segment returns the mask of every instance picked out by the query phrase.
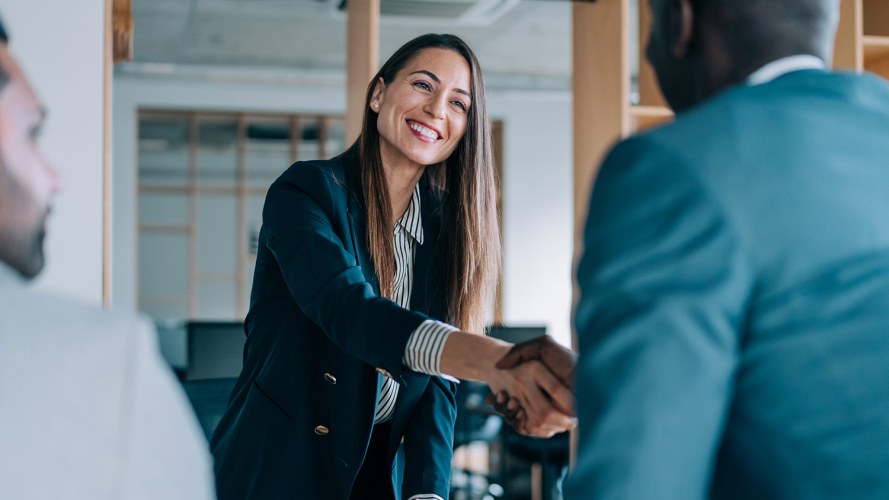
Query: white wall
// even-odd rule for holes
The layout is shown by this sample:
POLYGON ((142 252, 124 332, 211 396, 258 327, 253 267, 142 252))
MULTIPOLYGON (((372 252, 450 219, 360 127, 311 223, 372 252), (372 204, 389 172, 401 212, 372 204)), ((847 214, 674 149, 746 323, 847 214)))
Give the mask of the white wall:
POLYGON ((103 102, 104 0, 83 0, 75 2, 60 2, 56 0, 0 0, 0 13, 10 37, 10 49, 21 65, 49 113, 40 142, 42 150, 59 171, 62 181, 62 190, 50 219, 47 240, 47 265, 39 280, 40 286, 70 294, 97 304, 102 301, 102 258, 103 102))
MULTIPOLYGON (((571 102, 569 92, 511 92, 492 89, 488 92, 491 116, 504 122, 505 146, 504 195, 504 315, 508 324, 546 324, 551 334, 565 344, 570 344, 569 322, 571 286, 570 280, 573 225, 571 145, 571 102)), ((116 306, 136 307, 136 192, 137 112, 139 108, 220 110, 344 114, 344 90, 338 85, 303 85, 228 83, 118 74, 114 82, 114 227, 113 300, 116 306)))
POLYGON ((503 188, 504 262, 504 319, 507 324, 546 324, 549 333, 565 345, 570 345, 571 269, 573 246, 573 187, 571 105, 570 93, 493 91, 488 94, 491 113, 504 121, 504 184, 503 188))

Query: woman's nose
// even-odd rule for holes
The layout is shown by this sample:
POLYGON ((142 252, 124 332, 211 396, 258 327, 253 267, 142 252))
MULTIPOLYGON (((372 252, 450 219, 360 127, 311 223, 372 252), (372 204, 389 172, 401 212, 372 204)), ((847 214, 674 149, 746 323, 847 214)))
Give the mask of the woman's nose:
POLYGON ((435 118, 440 119, 444 118, 444 98, 434 97, 427 103, 425 111, 430 115, 435 118))

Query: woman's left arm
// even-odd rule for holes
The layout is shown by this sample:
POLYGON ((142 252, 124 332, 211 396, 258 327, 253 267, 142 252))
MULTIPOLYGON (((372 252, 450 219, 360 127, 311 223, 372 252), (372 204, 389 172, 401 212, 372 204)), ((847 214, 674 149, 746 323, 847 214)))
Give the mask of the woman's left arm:
POLYGON ((407 423, 404 439, 405 467, 403 485, 403 498, 407 500, 419 499, 448 498, 453 448, 454 427, 456 418, 456 396, 457 384, 439 377, 432 376, 411 417, 407 423))

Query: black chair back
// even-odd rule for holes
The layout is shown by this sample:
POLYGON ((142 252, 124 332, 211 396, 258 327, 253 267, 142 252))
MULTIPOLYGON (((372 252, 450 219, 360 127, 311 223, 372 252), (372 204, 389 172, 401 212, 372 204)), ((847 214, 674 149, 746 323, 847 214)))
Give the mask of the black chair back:
POLYGON ((217 378, 219 379, 186 380, 182 384, 186 394, 192 406, 206 438, 209 440, 225 411, 236 380, 236 378, 217 378))

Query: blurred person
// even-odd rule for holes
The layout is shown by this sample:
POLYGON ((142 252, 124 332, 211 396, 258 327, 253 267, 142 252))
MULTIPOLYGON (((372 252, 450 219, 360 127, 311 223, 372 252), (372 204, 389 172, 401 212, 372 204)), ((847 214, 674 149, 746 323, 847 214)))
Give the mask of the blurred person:
POLYGON ((38 148, 39 130, 47 115, 8 48, 6 33, 0 22, 0 311, 0 498, 21 500, 38 499, 214 499, 210 458, 204 438, 181 390, 158 354, 153 328, 142 318, 105 311, 31 289, 26 285, 44 266, 43 244, 51 203, 61 187, 58 175, 38 148))
POLYGON ((621 142, 606 157, 592 193, 579 271, 580 299, 575 318, 581 356, 575 373, 579 435, 576 467, 567 480, 567 499, 785 499, 889 499, 889 271, 889 84, 873 75, 827 71, 838 17, 838 0, 651 0, 652 28, 647 51, 665 98, 677 113, 675 122, 621 142))
POLYGON ((244 325, 247 333, 243 368, 227 410, 212 439, 219 496, 224 499, 443 499, 448 498, 456 407, 454 377, 481 381, 516 398, 527 416, 521 429, 544 437, 574 426, 571 394, 539 360, 506 371, 493 367, 511 345, 481 335, 500 266, 500 246, 490 132, 482 72, 473 51, 456 36, 429 34, 410 41, 395 52, 368 84, 361 137, 343 154, 332 159, 294 163, 270 188, 265 202, 250 308, 244 325))

